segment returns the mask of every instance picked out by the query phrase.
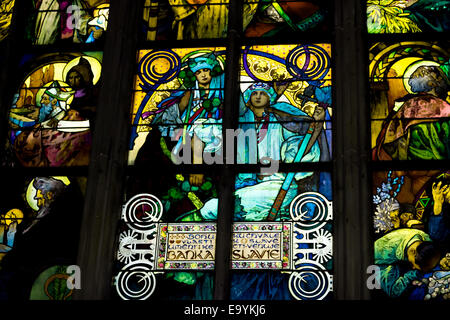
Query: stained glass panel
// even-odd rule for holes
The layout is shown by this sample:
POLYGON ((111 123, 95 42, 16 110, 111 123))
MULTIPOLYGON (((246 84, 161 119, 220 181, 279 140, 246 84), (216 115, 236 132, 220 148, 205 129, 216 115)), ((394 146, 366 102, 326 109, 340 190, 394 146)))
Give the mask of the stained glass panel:
MULTIPOLYGON (((242 132, 234 131, 234 137, 241 142, 246 142, 245 146, 238 146, 237 163, 257 163, 247 157, 251 150, 256 149, 256 140, 262 138, 258 143, 258 151, 263 144, 269 145, 273 152, 265 154, 263 149, 260 158, 268 156, 272 159, 288 162, 300 162, 304 155, 304 161, 329 161, 331 156, 331 120, 332 114, 330 45, 285 45, 283 46, 258 46, 243 48, 241 71, 241 90, 239 128, 242 132), (250 99, 252 94, 261 93, 270 98, 269 105, 263 104, 259 108, 266 117, 256 113, 250 99), (304 136, 309 138, 301 155, 296 158, 304 136), (253 133, 253 139, 244 140, 253 133), (258 124, 258 115, 262 119, 258 124)), ((177 154, 186 144, 187 138, 191 139, 194 146, 196 141, 205 153, 222 154, 222 132, 221 123, 223 115, 226 111, 222 109, 223 99, 224 77, 223 70, 225 65, 223 48, 203 49, 192 49, 152 50, 141 51, 139 58, 139 73, 136 78, 134 102, 132 113, 132 138, 130 144, 129 164, 133 164, 143 146, 151 130, 156 128, 165 139, 166 146, 177 154), (180 138, 175 138, 178 131, 180 138)), ((218 155, 216 163, 223 162, 218 155)))
POLYGON ((449 199, 450 175, 447 171, 382 171, 373 173, 374 236, 375 262, 379 269, 376 274, 378 283, 381 289, 379 293, 382 297, 399 297, 414 300, 444 300, 450 298, 449 282, 450 278, 450 250, 449 199))
POLYGON ((8 151, 6 164, 11 166, 40 167, 79 166, 88 164, 92 137, 91 130, 94 125, 101 70, 102 52, 86 52, 84 53, 67 53, 51 54, 39 56, 31 55, 24 56, 21 62, 20 69, 26 76, 22 80, 14 97, 9 115, 9 124, 8 151))
POLYGON ((386 33, 408 33, 431 32, 444 32, 450 30, 450 1, 432 0, 409 0, 405 1, 387 0, 367 0, 367 24, 368 32, 373 34, 386 33))
POLYGON ((15 0, 2 0, 0 4, 0 42, 5 39, 8 35, 11 23, 12 16, 15 0))
MULTIPOLYGON (((232 261, 233 276, 231 286, 231 300, 317 300, 329 298, 333 289, 332 272, 332 222, 333 216, 330 174, 325 172, 299 172, 290 174, 277 172, 271 175, 262 176, 254 173, 239 174, 236 178, 235 205, 235 223, 233 228, 232 261)), ((200 211, 203 215, 205 206, 200 211)))
POLYGON ((175 39, 180 40, 214 38, 223 38, 227 36, 227 31, 229 4, 229 0, 167 0, 163 1, 157 0, 145 0, 143 19, 143 29, 145 32, 145 39, 150 41, 155 40, 166 40, 175 39))
MULTIPOLYGON (((184 299, 205 300, 212 299, 213 291, 213 276, 215 257, 216 222, 205 222, 199 211, 209 199, 217 197, 216 183, 218 178, 203 174, 203 183, 199 184, 191 182, 192 174, 168 174, 167 170, 155 170, 140 177, 135 175, 127 180, 127 201, 123 208, 119 229, 119 248, 117 253, 115 287, 118 297, 128 300, 134 299, 141 300, 150 299, 163 300, 184 299)), ((217 211, 217 202, 213 210, 217 211)))
MULTIPOLYGON (((264 178, 255 174, 248 173, 237 175, 232 258, 232 268, 237 271, 233 277, 234 291, 241 293, 232 295, 232 299, 292 299, 311 300, 328 298, 332 288, 332 222, 333 216, 330 174, 325 172, 297 172, 286 194, 280 192, 283 181, 289 178, 289 174, 278 173, 264 178), (274 218, 269 217, 269 213, 279 198, 282 204, 274 218), (273 287, 268 290, 269 282, 273 287)), ((215 256, 216 222, 218 210, 218 195, 215 187, 218 177, 213 178, 205 177, 205 181, 199 188, 192 184, 186 174, 171 175, 156 170, 147 177, 130 177, 127 183, 129 196, 123 208, 116 265, 115 288, 120 299, 212 299, 212 284, 215 256)))
MULTIPOLYGON (((143 18, 143 29, 145 33, 146 40, 166 40, 175 39, 179 40, 215 38, 225 38, 227 34, 229 0, 168 0, 164 1, 146 0, 143 18)), ((330 4, 325 1, 260 0, 247 0, 243 3, 243 16, 242 20, 245 37, 291 37, 296 34, 308 31, 325 31, 329 29, 330 17, 330 4)))
POLYGON ((250 46, 242 48, 242 54, 240 78, 241 97, 239 113, 239 127, 242 131, 242 135, 249 137, 247 141, 238 146, 238 163, 255 163, 265 157, 278 161, 289 162, 297 162, 304 161, 308 162, 329 161, 331 156, 332 85, 331 80, 331 47, 327 44, 309 44, 303 45, 250 46), (249 159, 257 154, 258 158, 249 159))
POLYGON ((71 267, 66 265, 56 265, 46 269, 39 274, 33 284, 31 290, 29 300, 72 300, 73 298, 74 289, 70 289, 67 285, 69 279, 73 274, 71 267))
MULTIPOLYGON (((170 153, 186 155, 195 145, 201 146, 199 151, 217 151, 218 141, 207 144, 199 138, 207 136, 211 131, 221 135, 221 124, 223 113, 225 53, 224 48, 185 48, 183 49, 153 50, 143 50, 139 52, 139 72, 136 78, 134 99, 131 116, 132 128, 129 156, 129 164, 134 164, 137 158, 142 158, 148 152, 146 157, 151 157, 151 148, 150 141, 156 141, 158 147, 161 143, 165 152, 170 158, 170 153), (155 137, 160 136, 162 140, 155 137)), ((191 155, 179 160, 187 164, 193 164, 195 152, 191 155)), ((202 152, 198 157, 202 160, 202 152)))
POLYGON ((331 20, 330 9, 330 3, 326 1, 303 1, 281 0, 245 0, 243 8, 243 23, 244 33, 246 37, 291 37, 303 32, 319 31, 324 32, 328 31, 331 20))
POLYGON ((449 75, 449 64, 450 54, 448 42, 420 42, 407 41, 398 43, 375 43, 370 50, 370 101, 372 124, 372 144, 374 160, 439 160, 448 159, 450 154, 449 133, 449 117, 450 107, 448 93, 450 88, 449 75))
POLYGON ((44 0, 40 1, 30 1, 29 8, 28 19, 26 23, 26 37, 32 44, 39 45, 44 45, 69 42, 78 43, 92 43, 102 38, 107 30, 109 11, 109 0, 44 0))
MULTIPOLYGON (((14 179, 9 179, 8 188, 4 190, 4 197, 1 204, 0 223, 0 298, 5 299, 17 299, 26 300, 30 298, 30 292, 41 272, 58 264, 76 265, 76 259, 86 183, 88 179, 81 177, 50 176, 20 179, 16 175, 14 179)), ((39 296, 58 299, 68 294, 70 290, 63 295, 53 280, 41 283, 39 296)))

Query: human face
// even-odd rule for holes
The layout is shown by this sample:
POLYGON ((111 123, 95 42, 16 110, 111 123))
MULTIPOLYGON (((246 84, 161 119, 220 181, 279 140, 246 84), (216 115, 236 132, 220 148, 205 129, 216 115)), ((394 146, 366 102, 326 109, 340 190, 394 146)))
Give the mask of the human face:
POLYGON ((393 210, 389 213, 391 221, 395 229, 400 227, 400 221, 398 215, 399 217, 399 209, 395 209, 397 210, 393 210))
POLYGON ((42 208, 44 205, 46 200, 44 195, 41 191, 41 190, 38 189, 34 198, 36 201, 37 199, 37 204, 39 208, 42 208))
POLYGON ((37 189, 34 199, 37 200, 37 204, 39 208, 43 208, 44 206, 48 206, 51 202, 53 198, 53 194, 51 191, 47 191, 46 195, 44 195, 40 189, 37 189))
POLYGON ((50 106, 52 101, 51 100, 50 96, 46 94, 43 94, 40 102, 42 106, 50 106))
POLYGON ((416 263, 417 247, 420 245, 421 241, 417 241, 410 245, 410 246, 407 250, 407 258, 408 260, 411 264, 413 269, 421 271, 425 273, 429 272, 438 264, 440 260, 440 256, 437 252, 435 256, 434 256, 429 259, 426 266, 419 266, 417 262, 416 263))
POLYGON ((413 219, 414 217, 414 215, 412 213, 408 212, 404 212, 400 215, 400 219, 403 225, 407 225, 406 224, 408 221, 413 219))
POLYGON ((431 258, 427 266, 420 268, 415 262, 413 265, 414 269, 420 270, 424 273, 426 273, 430 272, 437 266, 440 261, 441 260, 439 255, 435 255, 435 256, 431 258))
POLYGON ((73 71, 69 73, 67 79, 70 86, 75 89, 80 88, 82 83, 82 78, 80 74, 77 72, 73 71))
POLYGON ((204 85, 206 85, 210 83, 212 79, 211 74, 211 70, 207 69, 201 69, 197 71, 194 74, 199 84, 204 85))
POLYGON ((270 101, 270 99, 268 95, 263 91, 255 91, 251 93, 250 101, 253 107, 258 108, 263 108, 268 106, 270 101))

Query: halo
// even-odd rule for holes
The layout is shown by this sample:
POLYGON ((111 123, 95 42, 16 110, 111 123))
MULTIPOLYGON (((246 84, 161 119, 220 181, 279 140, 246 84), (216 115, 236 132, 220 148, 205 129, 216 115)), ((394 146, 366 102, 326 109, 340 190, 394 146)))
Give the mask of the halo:
POLYGON ((422 66, 440 66, 440 64, 434 61, 426 60, 419 60, 421 61, 414 62, 409 65, 405 70, 403 77, 403 81, 405 89, 409 92, 408 93, 414 94, 414 93, 411 89, 411 87, 408 82, 410 78, 410 77, 417 69, 418 68, 422 66))
MULTIPOLYGON (((36 194, 37 190, 36 189, 33 185, 35 178, 33 178, 30 182, 27 188, 26 193, 26 198, 27 202, 31 209, 35 211, 39 211, 39 208, 37 204, 37 200, 35 199, 34 198, 36 194)), ((52 176, 53 179, 58 180, 62 182, 67 186, 71 183, 67 176, 52 176)))
POLYGON ((4 216, 4 222, 8 227, 14 220, 18 223, 16 224, 20 224, 21 223, 24 216, 23 212, 19 209, 15 208, 8 211, 4 216))
MULTIPOLYGON (((42 96, 46 90, 53 82, 57 81, 59 84, 61 88, 70 88, 70 86, 66 83, 62 81, 58 80, 54 80, 54 81, 48 83, 43 86, 44 87, 39 88, 38 92, 36 94, 36 99, 35 101, 37 106, 40 107, 41 107, 41 102, 42 96)), ((67 99, 66 104, 69 107, 73 100, 74 95, 72 95, 67 99)))
POLYGON ((102 66, 100 62, 96 58, 89 56, 84 55, 80 57, 78 57, 68 62, 63 71, 63 79, 66 79, 69 71, 75 66, 78 65, 80 58, 82 57, 88 61, 91 67, 92 72, 94 76, 93 79, 93 85, 97 84, 100 78, 101 74, 101 70, 102 66))
POLYGON ((37 204, 37 201, 34 197, 37 191, 35 187, 34 188, 33 183, 35 179, 32 179, 27 188, 26 193, 26 198, 27 202, 31 209, 32 209, 35 211, 39 211, 39 208, 37 204))
POLYGON ((64 176, 53 176, 50 178, 56 179, 54 180, 58 180, 62 182, 67 186, 71 183, 68 177, 64 176))

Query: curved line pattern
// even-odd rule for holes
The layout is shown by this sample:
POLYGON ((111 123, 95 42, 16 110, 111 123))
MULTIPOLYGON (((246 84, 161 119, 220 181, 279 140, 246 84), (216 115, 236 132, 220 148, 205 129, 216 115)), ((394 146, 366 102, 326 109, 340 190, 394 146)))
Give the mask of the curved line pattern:
POLYGON ((327 220, 329 215, 328 205, 328 201, 322 194, 315 192, 306 192, 299 195, 293 199, 290 205, 290 212, 291 218, 295 221, 303 222, 320 221, 327 220), (307 219, 303 219, 305 211, 302 210, 306 204, 310 203, 314 204, 318 208, 318 212, 314 217, 307 219))
POLYGON ((290 293, 295 299, 300 300, 323 300, 328 294, 332 289, 332 278, 327 272, 314 270, 311 266, 297 272, 293 272, 290 277, 288 285, 290 293))
POLYGON ((154 273, 150 271, 147 265, 141 263, 132 266, 119 272, 116 279, 116 290, 119 296, 124 300, 145 300, 149 298, 153 293, 155 289, 156 285, 156 279, 154 273))
POLYGON ((131 228, 138 231, 146 231, 152 229, 154 222, 159 221, 163 213, 163 206, 160 200, 155 196, 151 194, 138 194, 129 200, 124 207, 123 211, 122 216, 124 220, 129 226, 131 228), (144 215, 138 216, 137 211, 139 206, 148 206, 149 210, 145 212, 140 212, 144 215))
POLYGON ((295 78, 299 78, 314 80, 320 80, 325 77, 330 66, 330 57, 326 51, 322 48, 318 46, 314 45, 306 45, 302 46, 299 46, 291 51, 288 55, 286 59, 286 67, 288 72, 295 78), (304 62, 300 69, 299 63, 303 58, 304 62))

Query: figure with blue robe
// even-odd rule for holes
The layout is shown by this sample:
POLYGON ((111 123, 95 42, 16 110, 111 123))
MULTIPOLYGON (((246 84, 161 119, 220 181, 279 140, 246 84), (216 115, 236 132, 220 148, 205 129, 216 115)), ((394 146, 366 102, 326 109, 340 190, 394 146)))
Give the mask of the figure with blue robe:
MULTIPOLYGON (((179 90, 174 91, 168 98, 163 100, 157 107, 157 111, 151 111, 143 113, 142 118, 145 119, 151 116, 154 116, 152 123, 158 125, 162 136, 168 145, 170 140, 175 141, 172 151, 173 154, 178 154, 182 147, 191 141, 200 143, 196 136, 205 134, 202 130, 212 125, 221 129, 222 113, 222 109, 224 94, 224 78, 223 67, 213 52, 195 54, 188 58, 184 63, 179 74, 179 78, 182 85, 179 90)), ((191 175, 190 180, 194 185, 201 185, 203 181, 202 175, 191 175)))
MULTIPOLYGON (((243 94, 240 105, 240 130, 241 138, 238 134, 237 159, 239 163, 255 163, 269 159, 272 161, 293 162, 308 129, 315 120, 323 120, 324 112, 323 107, 315 113, 314 118, 290 104, 285 102, 276 102, 283 90, 278 89, 278 94, 273 87, 264 83, 253 83, 243 94), (246 140, 245 135, 251 137, 246 140)), ((236 177, 235 206, 234 221, 266 221, 270 210, 286 177, 285 173, 274 172, 268 175, 254 173, 240 174, 236 177)), ((254 273, 246 271, 233 273, 230 299, 235 300, 292 300, 288 287, 288 281, 289 274, 277 272, 258 272, 254 273)), ((294 179, 296 183, 291 184, 282 205, 276 221, 289 218, 289 206, 291 202, 300 192, 301 185, 312 185, 311 181, 307 181, 313 176, 314 172, 300 172, 295 174, 294 179)), ((317 162, 321 160, 321 150, 318 138, 307 147, 301 162, 317 162)), ((218 199, 214 198, 206 202, 199 211, 204 220, 217 220, 218 199)), ((201 135, 200 139, 205 143, 206 148, 218 151, 221 146, 215 143, 220 140, 211 129, 208 135, 201 135)), ((322 131, 319 138, 325 138, 322 131)))

